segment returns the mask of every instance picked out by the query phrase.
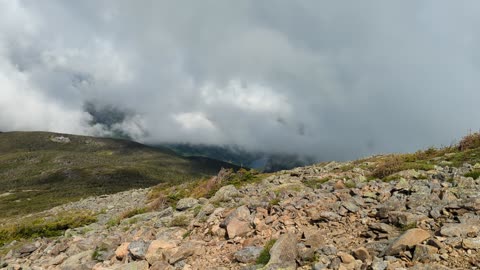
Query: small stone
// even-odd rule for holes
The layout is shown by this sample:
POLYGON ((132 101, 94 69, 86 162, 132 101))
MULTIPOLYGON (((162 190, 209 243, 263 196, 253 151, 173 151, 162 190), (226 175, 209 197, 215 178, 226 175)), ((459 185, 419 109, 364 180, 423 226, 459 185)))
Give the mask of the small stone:
POLYGON ((115 254, 116 258, 120 260, 121 260, 129 254, 128 247, 130 243, 128 242, 124 242, 126 243, 123 243, 116 249, 115 254))
POLYGON ((343 263, 348 264, 349 264, 355 261, 355 258, 351 255, 347 253, 343 252, 339 252, 338 255, 341 259, 343 263))
POLYGON ((372 267, 372 270, 385 270, 388 266, 388 262, 376 257, 373 260, 371 267, 372 267))
POLYGON ((367 249, 363 247, 361 247, 359 248, 354 250, 353 253, 353 254, 355 258, 360 260, 364 262, 372 260, 371 259, 371 257, 367 249))
POLYGON ((415 261, 423 262, 424 263, 432 261, 434 261, 434 257, 433 255, 437 253, 438 249, 432 246, 427 245, 417 244, 415 248, 413 259, 415 261))
POLYGON ((138 261, 136 262, 132 262, 113 269, 117 270, 149 270, 149 266, 148 262, 144 261, 138 261))

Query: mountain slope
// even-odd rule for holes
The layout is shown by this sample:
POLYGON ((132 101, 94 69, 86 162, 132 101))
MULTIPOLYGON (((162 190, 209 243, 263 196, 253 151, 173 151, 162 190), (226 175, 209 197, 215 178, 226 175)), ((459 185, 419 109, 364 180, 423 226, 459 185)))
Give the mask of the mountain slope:
POLYGON ((163 148, 153 148, 132 141, 41 132, 9 132, 0 134, 0 212, 4 216, 29 213, 50 208, 55 205, 79 199, 83 197, 117 192, 133 188, 141 188, 163 183, 177 184, 210 175, 216 174, 221 167, 235 168, 236 166, 223 162, 201 157, 195 157, 187 158, 179 156, 169 149, 163 148))

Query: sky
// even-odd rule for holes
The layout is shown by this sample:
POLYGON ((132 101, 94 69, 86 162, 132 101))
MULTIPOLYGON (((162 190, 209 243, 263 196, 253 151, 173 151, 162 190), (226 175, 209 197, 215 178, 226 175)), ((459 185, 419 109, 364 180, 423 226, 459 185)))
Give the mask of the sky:
POLYGON ((36 1, 0 0, 0 131, 39 130, 101 136, 110 136, 118 131, 144 143, 181 142, 239 146, 252 150, 310 155, 322 160, 345 160, 379 153, 408 152, 431 146, 450 145, 468 132, 480 130, 480 1, 404 0, 331 1, 315 0, 247 0, 241 1, 219 0, 132 1, 114 0, 58 1, 54 0, 36 1))

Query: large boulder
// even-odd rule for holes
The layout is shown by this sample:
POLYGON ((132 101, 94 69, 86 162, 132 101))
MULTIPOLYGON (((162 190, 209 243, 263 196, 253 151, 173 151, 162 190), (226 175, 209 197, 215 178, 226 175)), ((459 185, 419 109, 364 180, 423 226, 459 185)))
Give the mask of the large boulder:
POLYGON ((198 205, 198 200, 194 198, 183 198, 178 201, 176 205, 176 210, 181 211, 183 211, 194 207, 198 205))
POLYGON ((240 193, 239 192, 233 185, 228 185, 219 189, 211 199, 212 202, 226 202, 231 200, 236 197, 238 197, 240 193))
POLYGON ((279 236, 279 238, 275 243, 270 250, 270 259, 268 263, 265 268, 269 270, 280 269, 285 270, 296 269, 296 259, 298 255, 297 244, 297 240, 295 234, 289 233, 279 236))
POLYGON ((240 206, 227 216, 219 226, 226 229, 228 238, 231 239, 235 238, 237 236, 243 236, 247 234, 251 229, 250 225, 251 221, 251 217, 249 209, 245 206, 240 206))
POLYGON ((422 229, 415 228, 407 231, 391 243, 391 244, 386 250, 385 254, 389 256, 396 255, 407 248, 411 248, 416 245, 431 237, 430 233, 422 229))

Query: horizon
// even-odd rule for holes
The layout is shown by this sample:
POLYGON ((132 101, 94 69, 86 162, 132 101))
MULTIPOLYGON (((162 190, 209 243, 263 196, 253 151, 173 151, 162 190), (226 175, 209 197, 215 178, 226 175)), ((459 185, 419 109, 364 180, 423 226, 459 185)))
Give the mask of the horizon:
POLYGON ((245 150, 311 156, 318 160, 348 160, 385 153, 405 153, 427 148, 451 145, 469 132, 479 130, 480 115, 476 101, 480 99, 480 56, 476 49, 480 43, 478 31, 480 4, 470 0, 461 5, 445 1, 393 2, 372 1, 345 5, 325 1, 279 2, 207 2, 183 1, 179 2, 153 1, 143 5, 127 1, 93 1, 71 2, 51 0, 47 1, 0 1, 0 131, 34 130, 104 137, 124 136, 148 145, 168 142, 240 147, 245 150))

